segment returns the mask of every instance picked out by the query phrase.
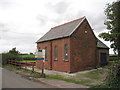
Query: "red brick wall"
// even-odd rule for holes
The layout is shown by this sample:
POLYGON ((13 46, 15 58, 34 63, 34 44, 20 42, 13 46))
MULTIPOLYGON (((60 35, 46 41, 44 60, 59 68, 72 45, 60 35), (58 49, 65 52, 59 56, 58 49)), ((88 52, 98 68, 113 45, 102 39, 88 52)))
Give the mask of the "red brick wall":
POLYGON ((96 53, 97 47, 96 49, 97 42, 96 38, 90 26, 87 21, 88 20, 84 20, 84 21, 77 29, 73 34, 71 37, 70 45, 71 47, 71 65, 70 69, 71 67, 71 72, 75 72, 77 71, 84 70, 88 69, 95 68, 96 64, 96 53), (87 30, 87 33, 85 33, 85 30, 87 30))
MULTIPOLYGON (((47 45, 48 51, 48 60, 45 61, 45 67, 46 69, 50 69, 63 72, 70 72, 70 39, 68 38, 63 38, 65 39, 54 40, 50 42, 51 41, 40 43, 37 44, 37 48, 44 49, 47 45), (64 50, 64 44, 68 44, 68 61, 65 61, 63 60, 64 58, 63 54, 64 50), (55 61, 54 58, 54 46, 57 45, 58 49, 58 61, 55 61), (50 65, 51 59, 51 57, 52 59, 52 69, 50 65), (51 52, 51 46, 52 48, 52 53, 51 52), (50 56, 52 55, 52 57, 50 56)), ((41 68, 42 64, 41 66, 42 61, 38 60, 37 63, 37 68, 41 68)))
MULTIPOLYGON (((50 50, 51 50, 50 46, 50 42, 45 42, 41 43, 38 43, 37 45, 37 49, 41 48, 39 49, 45 49, 46 46, 48 50, 47 57, 48 55, 47 60, 45 60, 45 67, 46 69, 50 69, 50 57, 51 59, 50 50)), ((37 68, 41 69, 42 65, 42 60, 37 60, 37 68)))
POLYGON ((53 50, 52 59, 53 57, 52 61, 53 65, 52 63, 52 69, 57 71, 68 72, 70 71, 70 52, 69 54, 70 50, 70 39, 69 38, 65 38, 65 39, 54 40, 52 43, 52 52, 53 50), (64 61, 64 45, 67 44, 68 44, 68 61, 64 61), (54 46, 57 45, 58 49, 58 61, 55 61, 54 58, 54 46))

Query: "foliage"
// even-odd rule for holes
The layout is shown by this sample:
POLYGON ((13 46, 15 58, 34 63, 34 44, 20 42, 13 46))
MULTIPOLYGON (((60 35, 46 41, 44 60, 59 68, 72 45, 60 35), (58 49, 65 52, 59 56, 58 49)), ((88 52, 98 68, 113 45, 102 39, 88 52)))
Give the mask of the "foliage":
POLYGON ((112 55, 114 56, 109 56, 109 60, 111 61, 119 59, 117 57, 117 55, 112 55))
POLYGON ((15 59, 19 60, 19 59, 18 55, 16 55, 9 53, 3 53, 2 56, 2 65, 9 63, 8 62, 8 60, 17 60, 15 59))
POLYGON ((13 49, 8 51, 10 52, 6 53, 2 53, 2 65, 4 65, 8 63, 8 60, 19 60, 19 52, 15 49, 17 48, 11 48, 13 49))
POLYGON ((12 48, 12 50, 9 50, 10 55, 11 54, 18 55, 19 53, 20 52, 16 50, 16 46, 15 48, 12 48))
POLYGON ((33 55, 32 51, 31 53, 30 51, 30 55, 33 55))
MULTIPOLYGON (((107 25, 107 29, 109 30, 108 33, 102 33, 98 36, 104 39, 106 41, 110 41, 111 43, 111 48, 113 48, 115 54, 118 54, 118 61, 120 58, 120 1, 116 1, 118 2, 114 2, 111 4, 107 4, 107 8, 105 10, 105 15, 107 16, 107 20, 105 21, 105 25, 107 25)), ((102 85, 102 87, 113 88, 120 88, 120 61, 119 63, 115 63, 110 67, 110 71, 105 81, 104 85, 102 85)))
POLYGON ((108 31, 106 34, 106 32, 99 34, 99 37, 103 38, 105 41, 110 41, 111 43, 111 48, 113 48, 115 54, 119 53, 118 54, 119 58, 120 56, 120 1, 116 2, 111 3, 113 4, 107 4, 107 8, 105 10, 105 14, 107 17, 107 19, 104 24, 107 26, 108 31))
POLYGON ((112 88, 120 88, 120 62, 118 62, 114 64, 110 67, 110 71, 107 77, 103 86, 103 87, 112 88))

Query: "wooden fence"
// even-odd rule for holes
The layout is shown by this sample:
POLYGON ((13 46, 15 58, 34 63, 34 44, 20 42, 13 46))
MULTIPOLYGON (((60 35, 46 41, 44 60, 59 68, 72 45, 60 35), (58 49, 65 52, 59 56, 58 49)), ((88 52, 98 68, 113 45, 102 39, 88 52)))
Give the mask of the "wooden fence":
POLYGON ((35 66, 36 66, 36 62, 25 62, 13 60, 9 60, 8 63, 9 64, 20 67, 20 68, 34 72, 35 66), (27 68, 27 67, 32 68, 32 70, 28 69, 27 68))

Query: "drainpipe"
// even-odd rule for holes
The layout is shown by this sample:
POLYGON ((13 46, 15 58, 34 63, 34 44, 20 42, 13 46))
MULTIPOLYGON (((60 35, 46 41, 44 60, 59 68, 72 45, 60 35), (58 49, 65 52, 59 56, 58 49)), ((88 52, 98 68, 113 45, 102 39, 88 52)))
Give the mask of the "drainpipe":
POLYGON ((96 43, 96 48, 95 53, 96 51, 95 60, 95 68, 97 69, 99 67, 98 62, 99 62, 98 51, 97 44, 98 40, 96 43))
POLYGON ((50 70, 52 70, 52 41, 50 41, 50 70))

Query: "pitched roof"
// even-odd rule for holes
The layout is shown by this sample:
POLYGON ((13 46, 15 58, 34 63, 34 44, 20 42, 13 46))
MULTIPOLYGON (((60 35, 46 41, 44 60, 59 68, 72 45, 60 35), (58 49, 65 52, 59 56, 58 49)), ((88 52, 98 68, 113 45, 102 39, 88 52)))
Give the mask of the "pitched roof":
MULTIPOLYGON (((84 21, 85 17, 81 17, 83 18, 80 18, 76 20, 68 22, 58 26, 51 28, 51 30, 50 30, 42 37, 37 41, 37 43, 45 41, 49 41, 50 40, 62 38, 70 36, 83 21, 84 21)), ((97 48, 104 48, 108 49, 109 47, 104 44, 103 42, 98 39, 97 46, 97 48)))
POLYGON ((47 41, 60 38, 67 37, 71 35, 82 22, 84 21, 85 17, 84 17, 77 19, 78 20, 71 21, 67 23, 65 23, 61 25, 51 28, 51 30, 49 31, 42 37, 37 41, 37 43, 45 41, 47 41))
POLYGON ((109 49, 109 47, 103 43, 103 42, 98 39, 97 46, 97 48, 102 48, 109 49))

